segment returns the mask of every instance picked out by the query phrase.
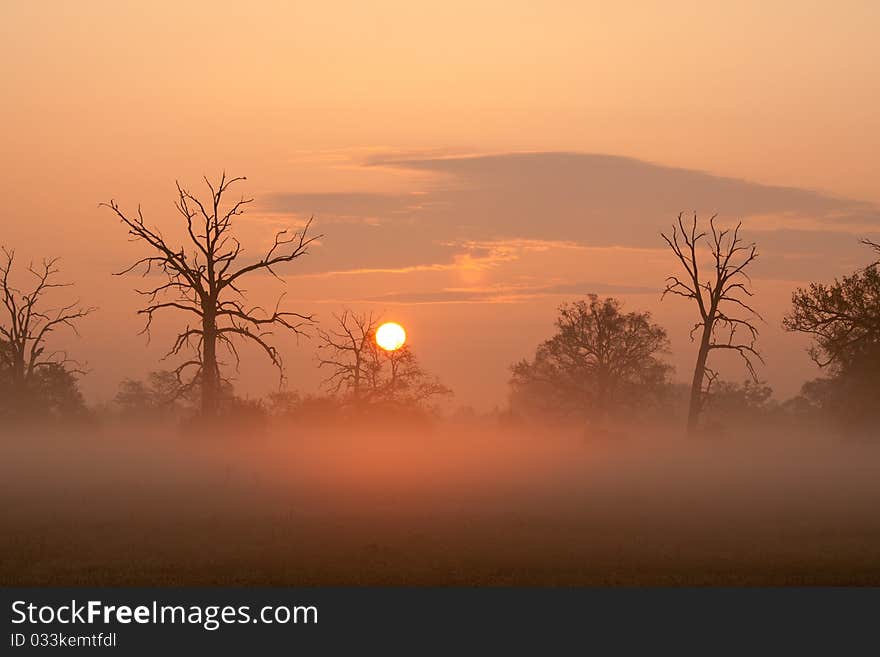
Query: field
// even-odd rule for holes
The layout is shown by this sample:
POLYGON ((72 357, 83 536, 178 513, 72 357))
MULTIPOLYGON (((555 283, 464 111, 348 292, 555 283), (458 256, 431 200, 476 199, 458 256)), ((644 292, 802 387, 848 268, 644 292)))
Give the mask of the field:
POLYGON ((603 439, 574 431, 503 429, 497 426, 442 424, 430 429, 275 427, 263 433, 194 438, 169 430, 107 427, 87 433, 11 430, 1 436, 0 583, 7 585, 551 585, 880 585, 880 447, 828 438, 768 435, 712 440, 686 440, 661 431, 603 439))

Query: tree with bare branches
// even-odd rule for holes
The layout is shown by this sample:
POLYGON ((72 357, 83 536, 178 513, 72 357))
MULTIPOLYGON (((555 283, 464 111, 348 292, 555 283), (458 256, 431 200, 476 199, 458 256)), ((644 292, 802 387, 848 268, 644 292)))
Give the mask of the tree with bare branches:
POLYGON ((668 276, 663 295, 672 294, 692 300, 698 308, 699 318, 690 332, 691 340, 699 331, 700 339, 691 386, 687 424, 689 434, 695 431, 702 406, 719 374, 708 365, 709 355, 716 350, 732 351, 741 357, 752 379, 758 382, 754 361, 764 362, 757 348, 758 331, 753 320, 762 318, 748 301, 753 295, 747 269, 758 256, 755 243, 745 244, 740 236, 741 221, 734 229, 721 229, 716 226, 715 215, 710 218, 708 231, 700 228, 696 213, 687 227, 681 212, 670 235, 662 233, 662 238, 673 252, 684 270, 685 276, 668 276), (704 245, 709 251, 709 265, 703 271, 698 253, 704 245))
POLYGON ((372 388, 375 382, 373 353, 375 349, 375 331, 379 322, 372 312, 360 313, 346 310, 341 314, 333 314, 334 326, 329 329, 319 328, 318 363, 320 368, 327 368, 330 373, 324 380, 324 386, 332 393, 336 395, 344 391, 356 405, 363 399, 365 389, 372 388))
POLYGON ((185 225, 188 246, 173 247, 160 231, 147 225, 139 205, 135 214, 125 213, 114 200, 101 205, 112 210, 127 228, 132 241, 145 243, 150 253, 116 274, 123 275, 140 268, 145 278, 155 270, 161 274, 163 280, 157 285, 137 291, 146 298, 146 305, 137 312, 146 318, 142 332, 148 336, 155 313, 173 310, 191 319, 178 334, 166 356, 176 356, 186 347, 194 354, 174 369, 182 394, 198 386, 201 392, 201 411, 204 416, 216 415, 224 381, 219 370, 218 346, 225 348, 238 366, 240 361, 235 341, 248 341, 258 346, 277 369, 282 380, 284 373, 281 355, 269 340, 274 329, 284 329, 300 335, 312 321, 312 315, 280 310, 281 297, 271 312, 247 305, 242 283, 249 274, 267 273, 279 279, 276 268, 306 255, 311 244, 321 236, 309 236, 310 220, 299 230, 291 233, 285 229, 276 233, 271 247, 258 259, 244 263, 239 259, 245 250, 232 232, 234 218, 244 213, 246 207, 254 199, 242 197, 227 204, 225 196, 232 185, 246 179, 242 177, 228 178, 224 172, 215 185, 205 178, 210 195, 204 201, 178 184, 175 206, 185 225))
POLYGON ((370 376, 370 393, 373 401, 400 406, 420 407, 426 403, 437 398, 450 397, 454 392, 434 376, 425 371, 417 359, 411 347, 407 344, 393 351, 386 351, 378 347, 374 340, 371 345, 369 370, 370 376))
POLYGON ((0 259, 0 296, 3 306, 3 316, 0 320, 0 373, 8 390, 4 396, 19 405, 44 388, 47 382, 63 379, 69 388, 75 381, 75 375, 85 373, 82 364, 70 358, 64 349, 49 350, 49 339, 57 330, 68 329, 78 334, 77 323, 97 309, 84 306, 78 301, 51 307, 47 298, 55 290, 70 287, 70 283, 57 281, 60 271, 57 258, 44 259, 38 267, 31 262, 27 268, 32 283, 27 287, 18 287, 13 280, 16 251, 2 247, 0 259))
POLYGON ((376 344, 375 333, 382 320, 372 312, 358 313, 346 309, 342 314, 334 314, 334 326, 329 329, 319 329, 318 363, 320 368, 327 368, 330 373, 323 383, 331 393, 354 405, 363 407, 378 404, 418 408, 436 398, 452 395, 452 391, 423 369, 408 344, 392 352, 383 350, 376 344))

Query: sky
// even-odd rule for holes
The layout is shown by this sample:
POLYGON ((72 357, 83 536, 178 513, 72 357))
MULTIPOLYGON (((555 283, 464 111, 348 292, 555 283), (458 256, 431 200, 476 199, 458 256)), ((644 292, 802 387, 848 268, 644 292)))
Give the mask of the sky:
MULTIPOLYGON (((880 235, 880 77, 876 73, 880 8, 875 2, 740 2, 724 8, 701 2, 469 2, 465 3, 131 2, 30 3, 6 0, 0 7, 0 69, 7 94, 0 108, 0 190, 6 204, 0 220, 0 243, 16 248, 22 259, 57 256, 83 302, 101 309, 81 325, 81 336, 58 336, 70 353, 89 363, 83 387, 92 402, 110 399, 119 381, 160 367, 175 318, 159 324, 150 343, 138 334, 136 279, 110 276, 144 253, 100 204, 112 198, 129 210, 141 203, 148 221, 173 235, 175 179, 196 191, 203 176, 246 175, 241 191, 257 200, 237 225, 250 254, 266 247, 278 227, 299 227, 311 215, 322 237, 309 256, 281 271, 284 281, 255 280, 248 292, 267 304, 285 292, 285 304, 325 321, 345 307, 375 310, 406 325, 416 355, 457 392, 456 403, 486 408, 503 403, 509 366, 550 335, 556 306, 589 292, 620 297, 628 310, 649 310, 670 332, 676 377, 686 380, 695 354, 687 335, 694 311, 681 299, 659 299, 674 263, 658 235, 682 212, 717 213, 723 222, 743 221, 744 236, 760 247, 753 278, 767 364, 759 373, 784 397, 816 374, 800 337, 783 334, 779 325, 795 286, 848 273, 871 258, 857 238, 880 235)), ((279 335, 291 387, 314 392, 322 378, 314 363, 314 341, 279 335)), ((265 395, 278 380, 254 352, 239 372, 240 391, 265 395)), ((722 377, 741 381, 747 374, 736 362, 723 362, 722 377)))

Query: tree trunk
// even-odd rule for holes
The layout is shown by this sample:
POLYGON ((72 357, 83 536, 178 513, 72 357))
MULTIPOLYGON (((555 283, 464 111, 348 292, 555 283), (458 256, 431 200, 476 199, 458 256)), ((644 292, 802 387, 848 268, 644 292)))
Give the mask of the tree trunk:
POLYGON ((13 416, 25 416, 32 413, 39 412, 39 408, 32 405, 35 400, 31 393, 32 375, 27 359, 27 340, 7 343, 9 359, 8 384, 3 401, 7 412, 13 416))
POLYGON ((19 394, 23 394, 26 386, 27 381, 24 350, 13 347, 13 354, 12 381, 13 387, 19 394))
POLYGON ((19 349, 19 345, 13 345, 11 350, 13 362, 12 361, 11 374, 10 411, 14 414, 26 413, 29 401, 28 396, 28 384, 27 369, 25 365, 25 356, 23 348, 19 349))
POLYGON ((356 350, 355 367, 353 383, 353 393, 354 403, 356 407, 359 407, 361 400, 361 386, 360 377, 362 369, 362 357, 360 351, 356 350))
POLYGON ((608 376, 604 365, 600 365, 597 374, 597 387, 595 415, 598 424, 603 427, 606 425, 609 414, 608 376))
POLYGON ((707 321, 704 327, 694 371, 691 388, 687 424, 687 429, 688 435, 694 435, 696 430, 702 405, 702 391, 706 365, 708 356, 711 336, 711 323, 707 321))
POLYGON ((215 416, 218 409, 220 392, 219 371, 216 353, 216 342, 217 338, 216 327, 216 320, 214 314, 206 312, 203 317, 203 348, 202 371, 202 414, 207 417, 215 416))

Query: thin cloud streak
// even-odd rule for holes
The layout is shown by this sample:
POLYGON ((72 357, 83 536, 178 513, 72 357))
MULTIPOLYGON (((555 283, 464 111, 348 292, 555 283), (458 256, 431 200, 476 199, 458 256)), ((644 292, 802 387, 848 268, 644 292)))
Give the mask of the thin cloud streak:
POLYGON ((438 291, 393 292, 373 297, 370 301, 389 303, 417 304, 472 303, 519 303, 543 298, 581 296, 591 293, 608 295, 613 294, 660 294, 661 287, 630 286, 599 282, 579 282, 548 285, 522 286, 497 286, 485 288, 476 287, 470 288, 448 288, 438 291))

